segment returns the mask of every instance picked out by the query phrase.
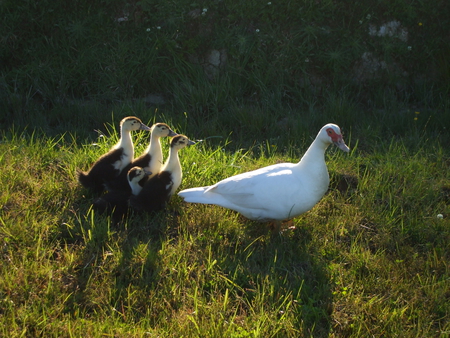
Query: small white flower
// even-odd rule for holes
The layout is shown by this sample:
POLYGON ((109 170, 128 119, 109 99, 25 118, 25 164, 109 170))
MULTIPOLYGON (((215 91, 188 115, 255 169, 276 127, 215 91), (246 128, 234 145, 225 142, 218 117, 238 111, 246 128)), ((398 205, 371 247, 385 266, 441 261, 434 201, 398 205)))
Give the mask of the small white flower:
POLYGON ((442 214, 437 214, 437 218, 439 219, 443 219, 444 218, 442 214))
POLYGON ((412 50, 412 46, 408 46, 407 48, 409 52, 410 51, 412 50))
POLYGON ((203 8, 202 12, 203 11, 205 13, 209 10, 207 8, 203 8))
POLYGON ((367 20, 370 20, 371 18, 371 14, 369 14, 366 16, 367 20))
POLYGON ((364 22, 361 20, 359 20, 359 23, 362 24, 364 22))
POLYGON ((268 1, 267 5, 271 5, 273 3, 269 2, 268 1))
POLYGON ((255 30, 257 34, 258 33, 261 31, 258 29, 255 30))
POLYGON ((303 61, 308 62, 310 61, 309 58, 307 58, 303 61))
POLYGON ((149 28, 147 28, 146 31, 149 32, 152 30, 149 28))
POLYGON ((159 26, 155 27, 159 30, 162 28, 159 26))

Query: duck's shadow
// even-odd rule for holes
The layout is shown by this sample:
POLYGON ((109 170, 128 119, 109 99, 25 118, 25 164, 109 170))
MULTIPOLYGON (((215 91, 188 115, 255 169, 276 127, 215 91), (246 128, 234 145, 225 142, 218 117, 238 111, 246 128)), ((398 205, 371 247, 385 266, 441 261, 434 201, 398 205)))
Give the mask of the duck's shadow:
MULTIPOLYGON (((166 225, 174 221, 172 214, 158 213, 152 217, 130 213, 127 218, 119 222, 108 214, 98 215, 84 197, 77 206, 78 210, 70 223, 63 222, 60 229, 58 241, 63 242, 67 249, 75 252, 75 259, 63 277, 65 287, 72 293, 65 303, 64 312, 74 314, 80 313, 86 316, 108 309, 113 309, 124 315, 130 288, 138 289, 145 294, 152 286, 154 281, 157 277, 158 256, 161 248, 161 235, 169 233, 166 225), (112 282, 113 286, 108 285, 108 297, 102 297, 107 290, 102 289, 102 281, 106 278, 112 282)), ((147 298, 141 297, 143 304, 147 298)), ((128 310, 128 315, 133 312, 128 310)))
MULTIPOLYGON (((168 210, 150 215, 131 214, 124 222, 113 224, 109 216, 97 215, 88 209, 77 226, 72 228, 65 239, 73 245, 83 246, 83 251, 67 280, 73 289, 72 295, 66 302, 66 312, 87 314, 105 310, 105 305, 95 301, 95 293, 105 291, 95 289, 101 285, 101 279, 109 278, 114 285, 109 289, 108 306, 124 316, 133 316, 133 320, 138 321, 146 312, 129 310, 130 292, 138 292, 143 297, 133 297, 133 309, 148 309, 148 295, 152 293, 161 278, 161 251, 163 247, 190 238, 199 246, 196 251, 203 252, 207 249, 217 262, 217 268, 228 282, 223 285, 214 281, 210 284, 198 285, 199 291, 206 294, 225 291, 231 285, 235 290, 235 297, 244 299, 245 307, 267 306, 274 316, 283 316, 282 311, 291 311, 298 331, 317 337, 328 336, 331 326, 332 293, 326 267, 320 259, 320 255, 311 244, 311 234, 307 225, 299 224, 278 234, 273 234, 265 225, 238 218, 243 228, 228 228, 219 224, 195 224, 195 220, 189 225, 189 212, 168 210), (262 297, 269 297, 266 305, 258 304, 262 297), (220 243, 226 238, 227 245, 220 243), (289 305, 284 309, 282 302, 289 305)), ((186 256, 198 266, 206 265, 207 257, 190 253, 186 256)), ((251 309, 241 309, 243 313, 251 309)))
MULTIPOLYGON (((201 252, 208 252, 210 259, 216 261, 221 274, 230 281, 220 287, 207 285, 201 287, 207 292, 226 293, 228 288, 236 291, 236 297, 243 300, 244 305, 241 313, 256 313, 263 307, 268 316, 277 317, 292 316, 284 328, 281 320, 277 325, 281 326, 281 330, 289 331, 288 326, 295 322, 295 332, 302 332, 302 336, 327 337, 331 331, 332 321, 332 287, 327 266, 322 254, 313 244, 312 232, 306 218, 300 218, 282 225, 282 231, 276 234, 267 223, 252 222, 236 213, 215 206, 191 205, 185 208, 180 228, 199 240, 205 240, 201 252), (262 305, 261 300, 266 300, 262 305)), ((208 268, 208 260, 204 265, 208 268)))
POLYGON ((228 258, 233 261, 230 265, 237 264, 242 264, 243 268, 242 274, 252 278, 269 278, 273 287, 281 294, 292 295, 290 311, 294 312, 297 328, 304 336, 319 337, 328 337, 331 328, 332 302, 332 286, 327 271, 327 266, 321 259, 322 255, 311 244, 312 236, 307 224, 298 223, 294 226, 292 221, 282 225, 282 232, 276 232, 265 224, 247 221, 248 227, 249 240, 255 238, 254 242, 246 244, 246 249, 240 252, 245 258, 237 256, 228 258), (248 246, 253 247, 250 257, 248 246))

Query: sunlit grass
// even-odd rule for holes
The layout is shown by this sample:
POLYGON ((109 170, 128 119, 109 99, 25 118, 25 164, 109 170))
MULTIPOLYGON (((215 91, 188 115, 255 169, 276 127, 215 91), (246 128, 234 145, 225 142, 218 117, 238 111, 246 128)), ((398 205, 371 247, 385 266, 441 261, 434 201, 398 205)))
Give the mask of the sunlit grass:
MULTIPOLYGON (((354 149, 348 156, 331 148, 326 155, 332 182, 330 191, 313 210, 293 220, 294 229, 284 228, 282 234, 272 234, 267 225, 249 221, 234 212, 215 206, 185 204, 175 195, 167 211, 151 216, 131 215, 122 225, 114 225, 108 217, 95 214, 90 208, 91 197, 75 182, 74 169, 90 162, 117 141, 116 128, 110 125, 95 147, 89 144, 77 145, 70 133, 54 138, 30 136, 12 131, 3 137, 0 147, 3 165, 1 173, 2 190, 1 201, 1 331, 4 336, 78 336, 100 337, 105 334, 135 336, 277 337, 320 336, 350 337, 394 335, 411 336, 440 336, 450 329, 448 320, 449 258, 448 197, 445 193, 448 182, 448 152, 436 141, 420 139, 420 146, 409 147, 400 140, 388 139, 366 150, 358 150, 358 134, 352 134, 350 145, 354 149), (340 181, 345 177, 352 177, 347 187, 340 181)), ((298 161, 310 141, 301 142, 286 155, 276 150, 276 142, 249 148, 238 149, 225 139, 210 139, 184 150, 180 155, 184 171, 183 187, 211 184, 225 177, 281 161, 298 161)), ((138 152, 145 147, 147 136, 137 133, 138 152)))

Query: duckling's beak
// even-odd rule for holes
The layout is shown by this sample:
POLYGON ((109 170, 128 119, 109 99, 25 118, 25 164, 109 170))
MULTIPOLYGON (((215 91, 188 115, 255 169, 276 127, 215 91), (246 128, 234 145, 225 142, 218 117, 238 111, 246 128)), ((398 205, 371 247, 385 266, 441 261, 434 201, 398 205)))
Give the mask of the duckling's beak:
POLYGON ((168 136, 171 137, 177 136, 178 134, 171 130, 169 130, 169 132, 168 136))
POLYGON ((146 176, 148 176, 152 175, 152 172, 147 169, 144 169, 144 172, 146 176))
POLYGON ((141 123, 139 130, 151 131, 151 128, 146 125, 141 123))
POLYGON ((187 144, 188 146, 196 144, 197 143, 191 140, 189 140, 187 144))
POLYGON ((337 140, 333 142, 338 148, 345 152, 349 152, 350 150, 350 149, 345 143, 341 135, 337 140))

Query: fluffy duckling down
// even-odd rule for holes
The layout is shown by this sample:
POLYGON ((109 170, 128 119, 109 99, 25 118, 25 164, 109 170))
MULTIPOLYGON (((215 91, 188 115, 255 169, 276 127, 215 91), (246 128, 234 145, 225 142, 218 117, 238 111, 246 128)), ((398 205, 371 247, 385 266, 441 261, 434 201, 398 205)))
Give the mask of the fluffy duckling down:
POLYGON ((131 136, 131 131, 142 130, 150 131, 149 127, 142 123, 140 119, 132 116, 121 119, 120 126, 120 141, 106 153, 99 158, 91 167, 88 172, 79 171, 77 172, 78 180, 84 187, 89 189, 95 193, 99 194, 103 192, 107 184, 115 179, 126 166, 130 164, 134 157, 134 147, 131 136))
POLYGON ((149 212, 163 210, 170 199, 180 185, 182 180, 182 170, 178 154, 180 150, 195 143, 183 135, 178 135, 173 137, 170 144, 169 155, 167 160, 159 173, 150 178, 145 184, 140 193, 136 195, 132 195, 129 200, 129 203, 132 208, 138 211, 149 212))
POLYGON ((96 199, 93 203, 93 208, 101 214, 107 212, 112 214, 113 218, 116 222, 126 216, 129 210, 128 201, 131 195, 138 195, 142 189, 149 177, 152 173, 140 167, 132 167, 127 174, 127 181, 130 187, 130 191, 120 191, 118 190, 109 192, 96 199))
POLYGON ((152 173, 151 176, 155 175, 160 172, 163 164, 163 157, 160 139, 166 137, 172 137, 178 135, 165 123, 154 123, 151 128, 151 132, 150 141, 148 146, 143 153, 124 168, 117 178, 112 181, 108 182, 107 186, 108 190, 113 191, 117 190, 130 191, 130 187, 127 180, 127 174, 130 169, 134 167, 140 167, 152 173))

